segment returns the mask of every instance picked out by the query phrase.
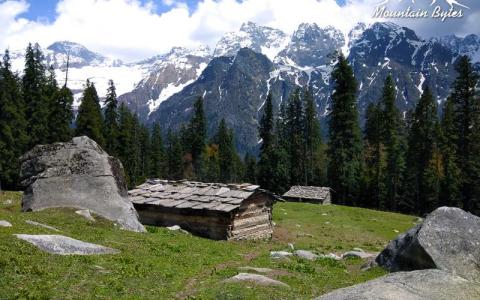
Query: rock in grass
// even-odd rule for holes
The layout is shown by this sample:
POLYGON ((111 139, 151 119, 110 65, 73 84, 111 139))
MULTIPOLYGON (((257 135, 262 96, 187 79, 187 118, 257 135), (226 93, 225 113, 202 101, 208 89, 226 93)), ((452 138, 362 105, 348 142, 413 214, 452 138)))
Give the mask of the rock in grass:
POLYGON ((375 257, 379 254, 377 253, 371 253, 359 251, 349 251, 345 253, 342 256, 343 259, 348 258, 358 258, 365 259, 375 257))
POLYGON ((41 227, 54 231, 60 232, 60 230, 52 226, 51 226, 34 221, 29 220, 25 220, 25 223, 36 226, 41 227))
POLYGON ((244 273, 240 273, 230 278, 225 280, 225 282, 251 282, 259 285, 266 286, 278 286, 289 287, 288 285, 284 283, 277 280, 275 280, 265 276, 257 274, 244 273))
POLYGON ((0 220, 0 226, 3 227, 12 227, 12 224, 9 222, 4 220, 0 220))
POLYGON ((264 268, 254 267, 247 266, 243 267, 239 267, 238 269, 242 271, 253 271, 259 273, 269 273, 273 272, 273 270, 269 268, 264 268))
POLYGON ((91 215, 90 210, 86 209, 82 209, 84 210, 79 210, 75 211, 75 213, 89 220, 90 221, 94 222, 95 220, 93 216, 91 215))
POLYGON ((333 253, 330 253, 325 255, 323 254, 319 255, 320 258, 328 258, 336 260, 340 260, 343 259, 339 256, 333 253))
POLYGON ((70 142, 45 145, 38 145, 21 157, 21 184, 26 188, 22 201, 22 211, 35 211, 48 208, 67 207, 82 209, 88 209, 94 213, 119 224, 124 229, 142 232, 146 231, 143 225, 139 222, 137 213, 129 199, 124 174, 123 166, 119 160, 108 155, 96 142, 85 136, 73 138, 70 142))
POLYGON ((61 235, 37 235, 15 234, 16 237, 32 244, 42 250, 52 254, 65 255, 85 255, 108 254, 115 254, 120 252, 118 250, 95 244, 85 242, 61 235))
POLYGON ((310 251, 306 250, 296 250, 295 252, 294 250, 294 255, 307 260, 316 260, 320 256, 310 251))
POLYGON ((444 270, 465 278, 480 281, 480 218, 458 208, 442 207, 437 209, 427 216, 422 224, 416 226, 389 243, 376 259, 377 263, 392 272, 399 271, 405 271, 421 269, 436 268, 444 270))
POLYGON ((439 300, 469 300, 480 299, 480 288, 478 285, 458 276, 450 274, 442 270, 430 269, 407 272, 397 272, 360 284, 345 288, 339 289, 318 298, 316 300, 345 300, 349 299, 362 300, 390 300, 394 299, 403 300, 428 300, 432 299, 439 300))
POLYGON ((275 259, 286 258, 293 255, 292 253, 285 251, 271 251, 270 253, 270 257, 275 259))

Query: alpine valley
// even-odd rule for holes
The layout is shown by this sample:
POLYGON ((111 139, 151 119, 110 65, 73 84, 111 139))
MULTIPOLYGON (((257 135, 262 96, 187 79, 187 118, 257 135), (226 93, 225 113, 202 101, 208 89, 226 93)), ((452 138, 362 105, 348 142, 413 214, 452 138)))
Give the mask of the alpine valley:
MULTIPOLYGON (((412 30, 392 23, 357 24, 347 35, 332 27, 321 28, 315 24, 301 24, 290 36, 279 30, 249 22, 242 25, 239 31, 227 33, 219 40, 214 50, 204 46, 193 49, 174 47, 170 52, 137 62, 127 63, 95 53, 76 43, 64 41, 52 44, 44 51, 47 64, 55 68, 59 83, 64 85, 67 55, 69 55, 68 85, 75 95, 75 108, 79 105, 84 84, 87 78, 95 83, 100 97, 105 95, 109 78, 115 82, 120 101, 126 103, 147 125, 158 121, 163 128, 177 129, 190 118, 194 101, 203 95, 209 135, 213 133, 222 117, 234 132, 237 148, 241 153, 256 152, 258 144, 258 124, 267 94, 271 91, 274 101, 274 110, 278 111, 281 102, 286 100, 297 87, 311 89, 316 100, 318 113, 325 131, 329 113, 330 97, 333 87, 330 83, 330 73, 335 63, 335 52, 343 51, 352 65, 358 85, 358 106, 362 120, 369 103, 378 101, 385 78, 390 73, 393 77, 396 87, 396 104, 404 115, 415 106, 425 86, 429 85, 441 108, 442 103, 447 97, 450 85, 456 76, 453 65, 460 55, 469 55, 480 70, 480 35, 472 34, 465 37, 445 36, 424 40, 412 30)), ((12 65, 19 73, 23 68, 23 51, 12 51, 12 65)))

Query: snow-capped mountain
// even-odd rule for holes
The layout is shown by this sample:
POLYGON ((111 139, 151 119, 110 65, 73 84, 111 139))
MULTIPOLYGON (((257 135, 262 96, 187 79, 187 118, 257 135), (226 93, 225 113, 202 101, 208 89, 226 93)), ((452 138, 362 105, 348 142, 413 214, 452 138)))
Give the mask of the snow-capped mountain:
POLYGON ((278 53, 289 43, 289 36, 280 30, 264 26, 259 26, 252 22, 248 22, 243 24, 238 32, 230 32, 226 34, 220 39, 215 48, 213 54, 215 57, 222 56, 235 56, 240 49, 246 47, 256 52, 265 54, 272 61, 278 53))
MULTIPOLYGON (((146 123, 160 122, 163 128, 177 128, 191 117, 193 102, 200 96, 204 96, 209 134, 213 133, 218 123, 223 117, 235 133, 237 146, 241 152, 254 151, 258 145, 257 128, 267 93, 272 92, 275 112, 296 88, 310 88, 316 100, 318 113, 326 129, 330 105, 330 97, 333 87, 330 80, 330 74, 335 64, 336 53, 341 50, 349 57, 358 85, 358 105, 362 119, 369 103, 379 101, 384 80, 391 73, 397 86, 396 104, 404 113, 413 108, 418 100, 425 86, 429 85, 440 106, 448 95, 450 86, 455 77, 454 64, 459 55, 469 55, 480 70, 480 36, 472 34, 465 37, 447 36, 424 40, 412 30, 392 23, 358 24, 347 34, 332 27, 322 28, 315 24, 303 23, 290 35, 276 29, 248 22, 242 25, 238 32, 230 32, 220 39, 213 51, 206 47, 191 49, 176 47, 167 53, 133 63, 127 63, 95 53, 80 45, 70 42, 57 42, 45 49, 46 62, 55 66, 59 85, 64 83, 66 56, 70 55, 68 86, 73 90, 78 106, 84 82, 88 78, 95 83, 100 96, 105 95, 108 79, 114 79, 120 101, 125 102, 146 123)), ((23 51, 12 52, 12 64, 16 70, 23 70, 23 51)))
MULTIPOLYGON (((64 85, 66 78, 66 70, 67 60, 69 61, 68 78, 67 86, 71 89, 74 95, 74 109, 80 105, 81 94, 87 79, 95 83, 99 96, 104 98, 108 85, 108 80, 112 79, 115 83, 117 90, 117 94, 123 94, 132 90, 140 80, 142 80, 148 73, 148 66, 140 64, 127 64, 117 59, 107 57, 89 50, 85 47, 79 44, 67 41, 63 41, 54 43, 43 50, 46 65, 54 67, 58 83, 64 85)), ((12 64, 12 69, 20 73, 24 70, 24 49, 11 52, 12 64)))
POLYGON ((61 42, 56 42, 49 46, 44 54, 45 54, 46 64, 55 68, 66 68, 67 59, 69 55, 69 67, 78 68, 89 66, 104 67, 109 66, 114 67, 124 65, 121 60, 109 58, 97 53, 91 51, 79 44, 68 41, 63 41, 61 42))
POLYGON ((437 39, 424 40, 417 36, 413 30, 392 23, 358 24, 346 35, 332 27, 321 28, 315 24, 301 24, 288 39, 283 49, 278 52, 273 59, 263 43, 271 44, 271 40, 252 39, 252 35, 245 32, 265 32, 264 28, 250 23, 243 26, 239 33, 226 35, 218 44, 215 56, 224 53, 227 57, 215 57, 210 63, 199 78, 181 91, 163 102, 149 118, 148 122, 159 121, 166 127, 176 128, 191 117, 191 108, 196 97, 203 95, 211 134, 222 117, 233 128, 237 139, 237 147, 243 152, 250 151, 256 147, 258 140, 257 129, 265 98, 269 91, 273 94, 275 110, 298 87, 308 87, 313 91, 317 104, 317 110, 326 130, 330 104, 329 100, 333 87, 330 80, 330 73, 335 63, 335 52, 342 50, 347 53, 357 79, 359 90, 358 98, 360 114, 362 118, 369 103, 379 101, 384 81, 388 74, 392 74, 397 87, 396 104, 404 113, 413 108, 418 100, 426 84, 430 86, 440 105, 448 95, 450 85, 455 78, 454 63, 459 54, 469 54, 475 59, 476 50, 479 45, 477 35, 454 39, 455 44, 449 45, 437 39))
POLYGON ((125 102, 132 109, 138 113, 140 118, 145 120, 153 112, 158 109, 160 104, 174 94, 180 92, 183 88, 192 83, 198 78, 211 59, 210 49, 204 46, 194 49, 189 49, 178 47, 173 48, 169 53, 153 57, 137 64, 144 66, 148 69, 148 73, 136 86, 133 90, 120 96, 119 100, 125 102))

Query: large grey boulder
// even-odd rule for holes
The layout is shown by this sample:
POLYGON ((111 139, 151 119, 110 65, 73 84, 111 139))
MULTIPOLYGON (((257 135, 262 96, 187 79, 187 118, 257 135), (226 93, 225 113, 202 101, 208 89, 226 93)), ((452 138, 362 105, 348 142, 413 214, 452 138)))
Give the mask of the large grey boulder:
POLYGON ((438 300, 469 300, 480 299, 480 287, 461 277, 446 272, 441 270, 430 269, 428 270, 420 270, 408 272, 402 272, 392 273, 387 275, 364 283, 341 289, 336 290, 320 297, 316 300, 424 300, 429 300, 433 299, 438 300))
POLYGON ((480 218, 458 208, 440 207, 426 217, 423 223, 416 226, 390 243, 379 255, 376 259, 377 263, 392 272, 435 268, 444 270, 467 279, 476 281, 480 281, 480 218))
POLYGON ((48 208, 67 207, 82 209, 87 209, 96 214, 118 223, 124 229, 142 232, 146 230, 138 220, 138 215, 128 198, 127 189, 124 177, 123 167, 119 160, 110 156, 99 147, 97 143, 87 137, 74 137, 70 142, 45 145, 38 145, 21 157, 21 175, 22 185, 26 188, 22 201, 22 211, 35 211, 48 208))
POLYGON ((15 236, 34 245, 42 250, 52 254, 65 255, 85 255, 108 254, 115 254, 120 252, 118 250, 95 244, 85 242, 61 235, 38 235, 16 234, 15 236))

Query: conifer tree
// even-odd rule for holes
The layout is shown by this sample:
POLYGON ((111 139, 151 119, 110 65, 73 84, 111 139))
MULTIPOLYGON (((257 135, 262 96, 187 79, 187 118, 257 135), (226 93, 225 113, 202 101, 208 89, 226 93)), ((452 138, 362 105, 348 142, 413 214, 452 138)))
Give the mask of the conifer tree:
POLYGON ((102 148, 105 144, 105 140, 103 134, 103 119, 99 102, 99 98, 97 92, 93 83, 87 80, 83 93, 82 98, 82 103, 80 104, 76 121, 75 135, 79 136, 81 135, 85 135, 96 141, 102 148))
POLYGON ((291 95, 287 108, 287 117, 285 125, 286 127, 287 139, 289 143, 288 153, 290 162, 290 184, 293 185, 302 184, 307 185, 304 162, 305 147, 304 122, 304 113, 299 88, 291 95))
POLYGON ((453 104, 453 124, 456 134, 456 141, 458 165, 461 171, 461 182, 462 200, 464 209, 471 212, 480 214, 480 159, 478 154, 480 153, 480 101, 478 95, 476 95, 476 87, 478 82, 479 76, 474 70, 470 60, 467 56, 463 56, 458 59, 455 68, 458 74, 453 84, 453 90, 450 97, 453 104))
POLYGON ((232 182, 234 177, 235 169, 235 152, 233 142, 233 133, 227 127, 224 119, 222 119, 219 125, 218 130, 215 137, 215 141, 218 146, 218 153, 219 175, 219 181, 225 183, 232 182))
POLYGON ((438 180, 430 178, 434 175, 440 176, 440 174, 433 173, 441 169, 436 166, 439 160, 437 156, 436 148, 438 144, 438 120, 436 104, 428 86, 424 90, 412 117, 412 123, 408 139, 408 146, 405 195, 401 205, 403 210, 414 212, 421 214, 428 213, 428 209, 436 205, 432 202, 432 196, 428 194, 437 188, 432 185, 438 180))
POLYGON ((271 192, 272 191, 279 194, 283 194, 290 186, 290 164, 291 160, 289 155, 290 143, 288 139, 287 114, 287 107, 285 102, 281 102, 279 115, 275 123, 274 145, 271 154, 271 161, 274 163, 272 167, 273 172, 271 192))
POLYGON ((52 100, 50 115, 49 114, 50 140, 53 142, 65 142, 71 139, 72 135, 73 107, 72 109, 73 101, 73 95, 70 89, 64 86, 57 91, 52 100))
POLYGON ((200 96, 194 104, 194 112, 191 120, 188 127, 189 137, 190 153, 192 158, 193 168, 195 175, 196 179, 201 179, 203 175, 203 161, 205 152, 207 132, 206 129, 206 120, 203 105, 203 98, 200 96))
POLYGON ((38 44, 33 45, 29 44, 26 51, 25 58, 25 67, 22 79, 22 84, 23 96, 26 108, 26 114, 27 126, 30 137, 29 142, 29 148, 30 148, 37 144, 44 144, 48 142, 50 136, 49 129, 49 111, 50 105, 48 96, 46 93, 46 85, 47 79, 45 73, 44 59, 43 54, 38 44))
POLYGON ((364 196, 363 194, 364 201, 363 206, 383 209, 387 208, 384 201, 385 197, 385 187, 384 172, 386 163, 384 146, 382 142, 382 119, 381 110, 378 104, 370 103, 366 112, 365 135, 365 144, 364 151, 365 161, 364 196))
POLYGON ((256 184, 257 182, 257 170, 256 172, 257 165, 255 157, 249 153, 247 153, 244 158, 245 170, 244 176, 243 177, 245 181, 249 183, 256 184))
POLYGON ((272 191, 276 188, 275 178, 276 180, 275 167, 276 163, 274 155, 274 124, 273 113, 272 94, 269 93, 265 101, 263 114, 260 121, 259 131, 259 135, 261 142, 258 166, 258 183, 264 188, 272 191))
POLYGON ((362 175, 362 145, 361 134, 358 121, 358 114, 356 102, 357 84, 354 77, 352 69, 343 55, 341 53, 338 57, 338 61, 332 73, 332 77, 335 86, 335 90, 332 95, 332 111, 330 115, 329 128, 329 132, 330 140, 328 152, 329 161, 328 170, 329 182, 334 191, 334 199, 335 203, 352 205, 357 201, 360 195, 360 187, 362 175))
POLYGON ((150 177, 155 178, 166 178, 167 174, 166 154, 164 145, 160 126, 158 122, 155 122, 152 129, 151 138, 151 154, 150 173, 150 177))
POLYGON ((139 173, 136 179, 136 184, 144 182, 149 176, 150 171, 151 153, 150 133, 148 128, 144 125, 139 122, 137 114, 135 115, 136 121, 138 128, 138 134, 139 156, 139 162, 140 166, 139 173))
POLYGON ((49 117, 48 121, 49 127, 49 142, 65 142, 71 139, 72 134, 73 108, 72 110, 73 100, 73 94, 65 85, 59 89, 54 70, 52 66, 49 69, 49 74, 46 87, 46 95, 49 99, 50 108, 49 109, 49 117))
POLYGON ((314 185, 319 186, 326 183, 326 164, 325 149, 322 141, 320 125, 317 115, 315 102, 312 94, 310 90, 306 90, 304 93, 305 111, 304 129, 305 145, 304 163, 305 167, 305 183, 308 185, 314 185))
POLYGON ((26 132, 27 124, 25 117, 25 107, 21 92, 19 79, 11 70, 10 56, 7 49, 3 57, 3 62, 0 62, 0 188, 12 189, 16 188, 20 168, 19 157, 27 150, 28 142, 28 136, 26 132))
POLYGON ((167 149, 168 167, 168 171, 169 179, 179 180, 183 178, 183 171, 182 164, 183 166, 182 155, 182 146, 179 137, 170 130, 169 129, 167 136, 167 149))
POLYGON ((460 170, 457 164, 458 160, 457 155, 457 148, 456 144, 457 138, 457 134, 454 122, 454 104, 451 98, 448 98, 444 106, 441 124, 442 130, 441 151, 443 155, 443 164, 444 176, 441 185, 441 195, 440 204, 443 206, 449 206, 462 207, 461 195, 460 191, 461 185, 461 175, 460 170))
POLYGON ((388 209, 393 210, 397 210, 397 204, 401 201, 400 192, 405 166, 405 157, 404 124, 399 110, 395 105, 395 87, 393 81, 392 76, 388 75, 384 84, 381 104, 382 110, 380 115, 382 119, 381 125, 382 131, 381 143, 384 145, 386 157, 386 168, 384 173, 385 189, 385 200, 383 201, 388 209))
POLYGON ((104 113, 104 117, 103 134, 105 138, 105 150, 111 155, 115 156, 119 147, 117 142, 118 138, 118 121, 118 103, 117 99, 116 90, 113 80, 109 80, 106 98, 105 97, 104 103, 105 109, 104 113))

